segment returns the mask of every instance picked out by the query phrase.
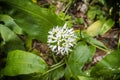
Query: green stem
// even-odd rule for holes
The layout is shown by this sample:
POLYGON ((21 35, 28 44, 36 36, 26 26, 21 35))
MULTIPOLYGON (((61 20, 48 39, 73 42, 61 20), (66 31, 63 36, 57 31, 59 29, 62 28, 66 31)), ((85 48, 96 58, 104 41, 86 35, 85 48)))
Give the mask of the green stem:
POLYGON ((62 64, 64 60, 62 59, 60 62, 49 67, 52 68, 61 64, 61 62, 62 64))
POLYGON ((69 9, 71 4, 72 4, 72 1, 68 1, 70 2, 66 5, 65 15, 67 13, 68 9, 69 9))
POLYGON ((63 63, 55 67, 50 69, 44 73, 43 72, 42 76, 58 68, 64 65, 66 63, 63 63))
POLYGON ((56 62, 54 63, 58 63, 58 62, 53 52, 52 51, 53 60, 56 62))
POLYGON ((41 75, 41 73, 39 76, 39 74, 35 76, 33 76, 34 78, 39 77, 41 77, 45 75, 46 74, 47 74, 52 71, 64 65, 65 64, 64 59, 62 60, 58 63, 50 67, 52 69, 50 69, 41 75))

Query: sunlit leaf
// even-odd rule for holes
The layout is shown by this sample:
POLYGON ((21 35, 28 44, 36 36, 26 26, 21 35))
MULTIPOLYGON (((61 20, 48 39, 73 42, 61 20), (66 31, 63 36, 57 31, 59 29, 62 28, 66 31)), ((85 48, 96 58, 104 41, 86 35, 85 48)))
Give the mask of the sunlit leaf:
POLYGON ((31 0, 35 3, 37 3, 37 0, 31 0))
POLYGON ((6 45, 5 44, 6 51, 17 49, 24 49, 24 44, 23 43, 17 35, 7 27, 3 25, 0 24, 0 33, 2 38, 6 45))
POLYGON ((102 21, 98 20, 97 21, 90 25, 87 29, 87 33, 91 36, 97 36, 99 33, 102 27, 103 23, 102 21))
POLYGON ((22 34, 22 30, 14 21, 14 19, 7 15, 0 15, 0 21, 2 21, 5 26, 6 26, 13 31, 18 34, 22 34))
POLYGON ((42 73, 40 74, 44 73, 47 69, 47 65, 44 60, 40 57, 36 55, 29 52, 27 52, 19 50, 14 50, 16 51, 12 51, 8 53, 6 66, 5 67, 3 70, 3 72, 2 72, 4 75, 13 76, 24 74, 38 73, 42 73))
POLYGON ((92 68, 91 75, 92 76, 99 78, 101 78, 102 76, 103 80, 107 80, 105 79, 110 80, 111 79, 112 80, 116 80, 120 78, 120 68, 119 70, 120 66, 120 49, 115 51, 114 51, 109 54, 103 59, 99 62, 92 68))
POLYGON ((111 30, 111 28, 114 24, 115 23, 112 19, 108 19, 103 25, 101 29, 100 34, 102 35, 108 31, 110 28, 111 30))

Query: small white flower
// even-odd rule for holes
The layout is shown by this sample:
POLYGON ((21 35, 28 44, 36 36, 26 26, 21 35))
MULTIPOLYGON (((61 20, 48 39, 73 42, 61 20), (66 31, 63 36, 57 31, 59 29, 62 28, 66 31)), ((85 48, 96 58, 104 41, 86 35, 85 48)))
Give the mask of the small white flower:
POLYGON ((67 24, 66 24, 62 27, 58 27, 58 26, 52 29, 52 30, 47 33, 49 33, 48 38, 48 42, 47 40, 49 48, 51 48, 51 50, 57 54, 59 54, 64 55, 70 53, 68 52, 72 50, 69 48, 73 47, 76 42, 76 40, 77 36, 74 35, 74 31, 73 28, 69 29, 68 27, 67 29, 67 24))

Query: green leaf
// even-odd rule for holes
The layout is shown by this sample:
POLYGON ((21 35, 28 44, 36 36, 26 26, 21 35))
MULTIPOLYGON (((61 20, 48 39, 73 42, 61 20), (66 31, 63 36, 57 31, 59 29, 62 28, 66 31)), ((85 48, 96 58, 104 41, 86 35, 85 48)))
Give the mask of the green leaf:
POLYGON ((67 68, 66 69, 65 74, 67 78, 72 77, 74 77, 79 75, 83 75, 86 73, 83 73, 82 69, 85 64, 86 63, 91 60, 93 60, 90 58, 92 58, 96 50, 95 47, 91 46, 89 46, 85 43, 83 42, 81 42, 77 44, 74 49, 73 53, 70 54, 67 64, 67 68))
POLYGON ((108 19, 103 25, 101 29, 100 34, 101 35, 105 34, 110 28, 111 30, 111 28, 114 24, 115 23, 112 19, 108 19))
POLYGON ((47 42, 47 39, 48 31, 52 28, 58 25, 61 26, 64 24, 63 21, 58 18, 58 16, 56 16, 56 14, 49 9, 43 8, 42 8, 36 4, 35 4, 29 0, 5 0, 3 1, 17 10, 16 15, 13 14, 13 16, 15 19, 18 25, 20 25, 20 26, 28 35, 29 36, 33 38, 41 40, 43 42, 47 42))
POLYGON ((23 51, 24 47, 24 44, 23 43, 17 35, 7 27, 3 25, 0 24, 0 33, 2 38, 5 43, 5 47, 6 49, 5 50, 7 51, 17 49, 22 49, 23 51))
POLYGON ((90 8, 90 11, 89 9, 87 15, 89 19, 93 20, 95 18, 96 14, 96 9, 94 8, 90 8))
POLYGON ((106 5, 106 1, 104 0, 100 0, 98 1, 104 5, 106 5))
MULTIPOLYGON (((49 80, 49 75, 47 74, 41 77, 38 77, 38 80, 49 80)), ((36 80, 35 78, 34 80, 36 80)))
POLYGON ((29 52, 27 52, 19 50, 16 50, 9 52, 7 58, 7 62, 5 67, 2 72, 4 75, 10 76, 14 76, 24 74, 38 73, 42 73, 41 74, 45 72, 47 69, 47 65, 44 60, 40 57, 36 55, 29 52))
POLYGON ((86 41, 92 45, 96 46, 97 48, 101 48, 107 50, 109 49, 101 42, 95 39, 90 37, 91 38, 87 38, 86 41))
POLYGON ((120 78, 120 68, 119 70, 120 66, 120 49, 118 50, 116 50, 107 55, 107 56, 95 65, 91 70, 91 76, 99 78, 103 78, 103 80, 116 80, 120 78))
POLYGON ((102 25, 103 25, 103 22, 101 20, 97 20, 97 21, 90 25, 87 29, 87 33, 91 36, 96 36, 100 33, 102 25))
POLYGON ((79 24, 83 24, 84 23, 84 19, 82 18, 75 18, 76 23, 79 24))
POLYGON ((99 80, 94 78, 84 76, 79 76, 77 77, 81 80, 99 80))
POLYGON ((72 20, 72 17, 69 15, 63 12, 61 12, 57 14, 60 19, 66 22, 68 27, 71 28, 73 26, 72 22, 73 24, 72 20))
POLYGON ((51 72, 51 77, 52 75, 51 79, 52 78, 51 80, 58 80, 64 76, 64 68, 62 67, 59 68, 51 72))
POLYGON ((96 5, 92 6, 90 6, 90 9, 88 11, 87 16, 90 20, 99 19, 105 19, 103 18, 104 16, 104 10, 103 12, 100 8, 100 6, 96 5))
POLYGON ((22 34, 22 30, 14 21, 14 19, 7 15, 0 15, 0 21, 3 21, 5 26, 6 26, 13 31, 18 34, 22 34))

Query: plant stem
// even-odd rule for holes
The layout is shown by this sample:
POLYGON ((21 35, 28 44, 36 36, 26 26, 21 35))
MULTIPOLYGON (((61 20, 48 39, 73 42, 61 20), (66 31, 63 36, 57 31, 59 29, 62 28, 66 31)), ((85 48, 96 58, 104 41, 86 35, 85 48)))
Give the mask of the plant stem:
POLYGON ((72 1, 68 1, 70 2, 66 5, 65 15, 67 13, 68 9, 69 9, 71 4, 72 4, 72 1))
POLYGON ((44 73, 43 72, 42 76, 58 68, 64 65, 66 63, 61 63, 61 64, 57 66, 50 69, 44 73))
POLYGON ((61 62, 62 64, 64 60, 62 59, 60 62, 49 67, 52 68, 61 64, 61 62))
POLYGON ((56 62, 54 63, 58 63, 58 62, 53 52, 52 51, 53 60, 56 62))
POLYGON ((64 59, 62 60, 58 63, 54 65, 51 66, 50 69, 41 75, 42 74, 34 76, 34 78, 39 77, 41 77, 45 75, 46 74, 47 74, 52 71, 64 65, 65 64, 64 59))

